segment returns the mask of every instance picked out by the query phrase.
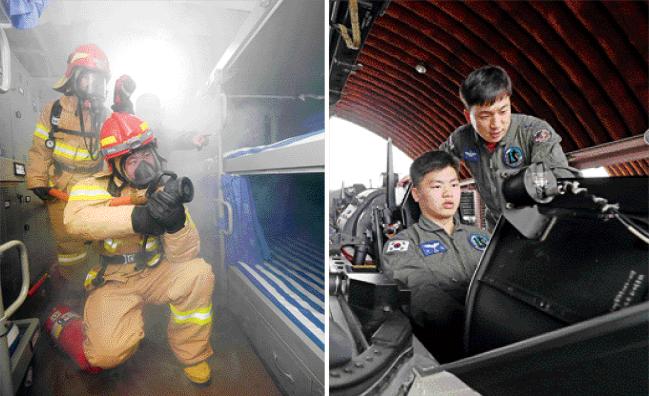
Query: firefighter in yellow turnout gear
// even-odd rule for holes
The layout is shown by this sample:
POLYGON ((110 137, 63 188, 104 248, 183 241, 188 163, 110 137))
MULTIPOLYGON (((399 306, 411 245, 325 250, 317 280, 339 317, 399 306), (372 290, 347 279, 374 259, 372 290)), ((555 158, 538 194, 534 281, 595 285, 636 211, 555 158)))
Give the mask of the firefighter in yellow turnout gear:
POLYGON ((58 100, 48 103, 42 110, 33 134, 33 142, 28 154, 26 183, 28 188, 46 203, 58 253, 58 272, 64 279, 75 282, 71 289, 80 295, 83 291, 81 284, 87 258, 87 250, 82 239, 68 234, 63 225, 63 212, 66 202, 49 197, 48 192, 52 187, 68 193, 70 187, 80 180, 89 176, 101 169, 103 163, 98 144, 99 128, 105 116, 103 105, 107 82, 110 73, 107 57, 96 45, 89 44, 78 47, 69 55, 67 69, 63 77, 54 85, 54 89, 64 94, 58 100))
POLYGON ((165 190, 153 191, 145 205, 110 206, 111 200, 117 197, 142 197, 150 184, 157 180, 161 170, 152 132, 144 121, 128 113, 114 113, 104 123, 101 133, 101 145, 104 156, 111 170, 98 173, 76 184, 70 191, 70 197, 64 213, 64 223, 69 232, 82 238, 100 242, 101 265, 91 270, 86 277, 85 284, 88 293, 83 316, 84 338, 82 342, 84 354, 90 366, 109 368, 117 366, 133 355, 144 335, 142 313, 143 304, 168 304, 170 309, 168 328, 168 339, 174 354, 184 366, 184 373, 193 383, 204 383, 210 380, 210 368, 206 360, 214 353, 209 343, 212 320, 212 296, 214 277, 210 266, 199 256, 199 235, 184 206, 165 190))

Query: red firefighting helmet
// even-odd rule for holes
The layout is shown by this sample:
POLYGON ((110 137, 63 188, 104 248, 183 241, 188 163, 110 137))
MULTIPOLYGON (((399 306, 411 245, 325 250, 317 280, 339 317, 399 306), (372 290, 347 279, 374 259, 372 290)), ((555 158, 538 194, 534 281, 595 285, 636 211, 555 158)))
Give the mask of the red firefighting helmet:
POLYGON ((102 152, 106 161, 129 153, 154 141, 154 135, 147 123, 136 116, 128 113, 113 112, 111 116, 105 121, 102 127, 100 135, 100 143, 102 152))
POLYGON ((94 44, 85 44, 76 48, 68 57, 66 70, 64 76, 59 79, 54 85, 53 88, 58 91, 64 93, 68 82, 73 75, 74 70, 77 68, 83 68, 104 74, 107 81, 110 77, 109 62, 104 52, 94 44))

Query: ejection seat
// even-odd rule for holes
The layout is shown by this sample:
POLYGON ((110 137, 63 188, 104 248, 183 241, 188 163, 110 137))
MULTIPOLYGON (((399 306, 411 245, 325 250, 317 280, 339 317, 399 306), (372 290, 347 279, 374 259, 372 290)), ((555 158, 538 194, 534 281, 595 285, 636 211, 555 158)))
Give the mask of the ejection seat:
POLYGON ((417 223, 421 214, 421 211, 417 202, 415 202, 412 196, 412 185, 410 184, 407 188, 404 198, 400 207, 400 214, 402 223, 404 228, 407 228, 417 223))

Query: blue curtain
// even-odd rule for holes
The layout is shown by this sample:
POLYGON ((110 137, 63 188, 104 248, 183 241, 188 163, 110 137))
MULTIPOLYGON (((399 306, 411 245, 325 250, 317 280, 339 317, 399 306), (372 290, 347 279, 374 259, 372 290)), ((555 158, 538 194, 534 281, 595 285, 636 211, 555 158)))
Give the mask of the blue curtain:
POLYGON ((270 250, 257 216, 255 204, 251 191, 248 179, 244 177, 224 174, 221 179, 222 190, 225 200, 232 204, 233 214, 233 234, 226 237, 226 264, 231 265, 241 260, 249 264, 257 264, 270 259, 270 250))
POLYGON ((48 5, 48 0, 4 0, 4 7, 11 20, 12 25, 16 28, 21 29, 28 29, 37 25, 44 8, 48 5))

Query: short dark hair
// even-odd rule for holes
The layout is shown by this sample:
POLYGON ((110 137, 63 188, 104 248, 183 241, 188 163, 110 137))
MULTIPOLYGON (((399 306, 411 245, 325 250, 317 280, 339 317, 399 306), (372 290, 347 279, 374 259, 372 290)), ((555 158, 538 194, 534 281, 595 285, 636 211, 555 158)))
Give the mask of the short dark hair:
POLYGON ((428 173, 432 171, 438 171, 450 166, 455 170, 459 178, 459 162, 451 155, 444 151, 433 150, 435 151, 430 151, 423 154, 413 161, 410 167, 410 177, 414 187, 417 187, 428 173))
POLYGON ((466 109, 470 109, 473 105, 491 105, 504 94, 508 96, 512 96, 512 85, 510 77, 502 67, 491 65, 487 65, 477 69, 470 73, 460 87, 459 91, 460 97, 466 109))

